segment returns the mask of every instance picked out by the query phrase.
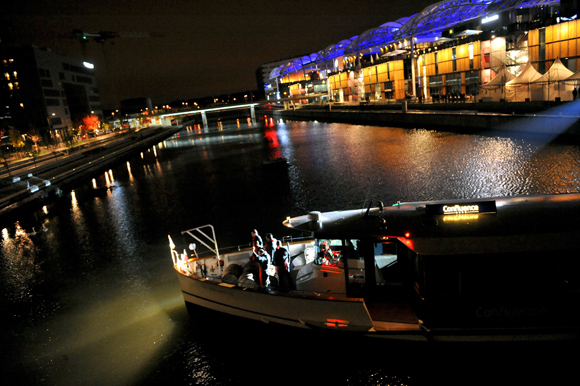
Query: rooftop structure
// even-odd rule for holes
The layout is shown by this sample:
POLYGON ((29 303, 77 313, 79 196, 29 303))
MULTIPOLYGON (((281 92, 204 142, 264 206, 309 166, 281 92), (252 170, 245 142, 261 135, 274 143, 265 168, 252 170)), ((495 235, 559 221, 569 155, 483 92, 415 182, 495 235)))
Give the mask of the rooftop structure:
MULTIPOLYGON (((359 96, 373 94, 373 87, 377 97, 401 99, 408 95, 417 96, 420 92, 429 97, 433 94, 453 92, 474 95, 479 91, 472 84, 483 85, 493 78, 503 66, 507 66, 509 71, 516 76, 528 60, 533 60, 536 68, 543 73, 555 59, 552 52, 545 52, 546 40, 541 29, 553 25, 574 20, 578 6, 571 0, 444 0, 426 7, 416 14, 386 23, 357 35, 330 45, 316 53, 291 59, 273 68, 269 75, 270 84, 279 86, 279 96, 283 99, 282 90, 291 98, 314 92, 316 85, 327 84, 329 99, 337 100, 331 95, 332 84, 337 85, 351 96, 357 94, 352 86, 361 79, 359 96), (358 71, 371 66, 377 67, 363 76, 356 73, 346 91, 347 78, 331 82, 329 78, 344 71, 358 71), (391 70, 377 68, 381 62, 393 62, 399 60, 403 62, 396 65, 401 72, 396 80, 391 70), (539 31, 538 50, 529 52, 528 32, 534 30, 539 31), (386 73, 387 81, 377 79, 380 72, 386 73), (454 47, 447 54, 441 51, 454 47), (385 90, 391 90, 393 95, 385 94, 385 90), (372 71, 378 75, 372 79, 372 71), (470 63, 465 66, 463 59, 470 63)), ((569 54, 567 50, 562 62, 572 71, 576 71, 576 51, 569 54)), ((580 29, 566 29, 566 37, 561 36, 562 40, 570 40, 580 29), (568 36, 568 30, 575 34, 568 36)), ((552 34, 550 42, 556 38, 552 34)))

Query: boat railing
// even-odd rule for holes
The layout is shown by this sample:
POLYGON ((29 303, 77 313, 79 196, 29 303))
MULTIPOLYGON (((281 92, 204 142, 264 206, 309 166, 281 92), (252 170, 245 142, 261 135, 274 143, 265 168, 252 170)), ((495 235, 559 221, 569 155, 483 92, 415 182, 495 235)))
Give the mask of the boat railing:
MULTIPOLYGON (((224 262, 221 255, 231 255, 237 252, 242 252, 246 251, 251 254, 251 249, 250 245, 234 245, 219 249, 214 227, 210 224, 205 225, 189 229, 181 232, 182 236, 186 234, 193 238, 195 241, 206 248, 204 251, 198 253, 197 243, 190 243, 188 249, 192 252, 188 253, 184 248, 183 253, 179 253, 170 235, 168 235, 172 259, 174 264, 179 270, 192 275, 196 275, 196 268, 201 260, 213 258, 217 260, 219 269, 218 278, 221 278, 221 274, 224 268, 224 262)), ((301 242, 312 238, 304 236, 297 237, 289 235, 281 237, 282 242, 289 247, 292 242, 301 242)))
MULTIPOLYGON (((251 248, 248 243, 248 245, 235 245, 222 248, 219 249, 222 254, 226 254, 238 251, 242 251, 246 249, 250 249, 251 248)), ((298 237, 292 236, 283 236, 281 239, 284 245, 285 244, 294 242, 298 242, 311 239, 311 237, 309 236, 302 236, 298 237)), ((208 253, 210 253, 209 250, 208 253)))
MULTIPOLYGON (((181 234, 187 234, 203 245, 209 250, 215 254, 218 260, 220 259, 218 246, 214 228, 211 224, 207 224, 202 226, 183 231, 182 230, 181 234), (211 235, 207 234, 205 228, 209 228, 211 231, 211 235), (208 243, 214 245, 208 245, 207 240, 208 243)), ((192 250, 197 257, 196 244, 192 243, 188 249, 192 250)))

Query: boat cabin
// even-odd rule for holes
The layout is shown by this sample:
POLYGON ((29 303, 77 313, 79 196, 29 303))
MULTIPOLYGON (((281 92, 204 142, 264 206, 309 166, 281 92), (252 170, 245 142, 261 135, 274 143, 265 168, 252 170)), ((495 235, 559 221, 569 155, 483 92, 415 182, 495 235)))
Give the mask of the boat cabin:
POLYGON ((287 225, 303 230, 310 229, 319 244, 322 239, 341 258, 339 266, 344 269, 345 293, 349 296, 362 296, 367 304, 400 301, 410 305, 424 328, 445 329, 468 328, 540 328, 552 326, 577 328, 580 306, 580 195, 557 195, 553 196, 533 196, 474 201, 458 200, 446 202, 412 203, 361 211, 318 213, 287 220, 287 225), (362 236, 358 239, 331 237, 350 233, 362 236))

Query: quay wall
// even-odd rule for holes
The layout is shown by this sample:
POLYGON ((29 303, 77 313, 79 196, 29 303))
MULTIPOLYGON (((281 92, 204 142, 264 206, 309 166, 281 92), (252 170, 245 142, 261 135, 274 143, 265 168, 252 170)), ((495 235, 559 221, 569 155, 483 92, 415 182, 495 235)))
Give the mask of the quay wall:
POLYGON ((492 131, 500 131, 557 135, 580 136, 580 116, 573 114, 556 114, 545 111, 528 109, 529 113, 517 113, 513 110, 511 113, 475 110, 474 107, 483 107, 476 104, 458 104, 452 108, 445 109, 436 105, 435 109, 430 104, 422 109, 409 108, 404 112, 405 107, 400 104, 381 108, 381 106, 323 106, 300 108, 292 110, 272 110, 273 115, 286 119, 328 121, 413 128, 422 128, 452 130, 470 133, 478 133, 492 131))
POLYGON ((86 179, 96 175, 131 156, 160 142, 181 130, 181 125, 172 127, 166 127, 134 134, 133 141, 120 140, 120 146, 105 146, 99 152, 91 154, 83 160, 81 165, 73 162, 70 166, 58 167, 37 176, 51 182, 48 186, 42 185, 38 191, 34 193, 24 190, 7 197, 2 197, 0 201, 0 224, 11 220, 13 216, 18 214, 25 210, 38 208, 53 199, 59 198, 63 191, 70 189, 75 185, 86 179))

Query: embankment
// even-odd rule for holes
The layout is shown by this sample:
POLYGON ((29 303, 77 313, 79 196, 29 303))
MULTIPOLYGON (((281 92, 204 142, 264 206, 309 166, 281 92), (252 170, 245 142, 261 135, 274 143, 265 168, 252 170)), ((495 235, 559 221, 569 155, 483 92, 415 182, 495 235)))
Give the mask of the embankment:
POLYGON ((501 131, 540 134, 580 136, 580 102, 554 104, 552 105, 530 106, 500 103, 490 104, 483 104, 475 103, 408 105, 403 104, 379 105, 368 104, 350 105, 321 105, 285 110, 274 110, 267 112, 285 119, 297 120, 339 122, 374 125, 452 130, 470 133, 477 133, 493 131, 501 131))
POLYGON ((43 182, 25 187, 9 195, 0 198, 0 223, 11 219, 22 211, 37 208, 51 200, 59 197, 66 190, 83 181, 96 175, 133 155, 158 143, 171 136, 181 129, 181 125, 173 127, 155 128, 143 130, 132 135, 98 148, 86 151, 81 159, 77 159, 73 162, 66 163, 57 160, 52 167, 48 167, 43 173, 37 174, 34 178, 43 182))

